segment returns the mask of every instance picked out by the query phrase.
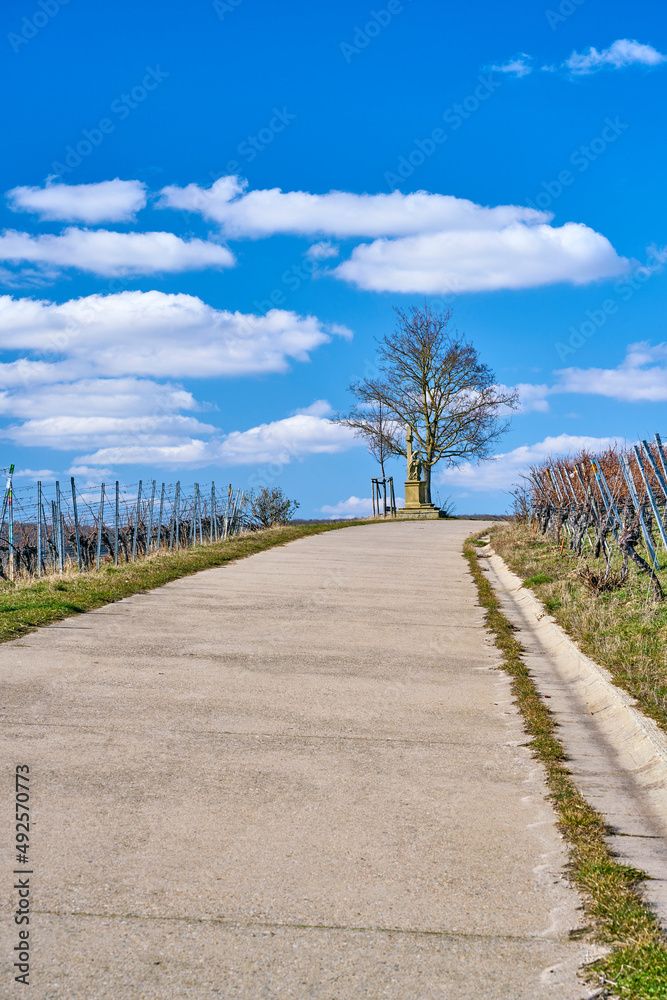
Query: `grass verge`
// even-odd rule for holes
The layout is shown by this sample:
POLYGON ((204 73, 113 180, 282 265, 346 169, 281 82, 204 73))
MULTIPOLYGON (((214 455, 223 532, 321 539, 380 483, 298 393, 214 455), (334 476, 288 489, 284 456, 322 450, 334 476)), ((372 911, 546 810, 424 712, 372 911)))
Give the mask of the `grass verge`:
POLYGON ((591 552, 579 557, 550 539, 518 522, 509 522, 492 529, 493 546, 509 566, 540 598, 549 612, 587 654, 610 671, 614 681, 636 699, 642 710, 667 731, 667 601, 656 604, 649 593, 649 582, 632 568, 622 586, 598 593, 591 590, 579 574, 586 564, 599 575, 603 573, 604 561, 594 559, 591 552))
POLYGON ((513 692, 531 738, 530 747, 545 769, 550 798, 557 813, 559 827, 568 844, 570 856, 570 877, 582 893, 590 932, 597 941, 611 946, 610 953, 587 970, 591 980, 594 976, 605 990, 600 996, 628 998, 635 1000, 663 1000, 667 995, 667 945, 655 916, 642 899, 639 889, 644 873, 619 863, 615 858, 605 838, 608 832, 603 819, 587 802, 576 788, 567 769, 565 752, 555 733, 554 720, 541 698, 527 668, 522 660, 522 647, 515 637, 515 629, 501 611, 498 599, 479 566, 474 540, 465 543, 464 551, 478 590, 479 602, 486 611, 486 621, 503 656, 502 668, 511 676, 513 692))
POLYGON ((5 581, 0 590, 0 642, 14 639, 37 628, 163 585, 178 578, 221 565, 300 538, 366 522, 348 522, 334 524, 283 526, 250 533, 227 540, 170 553, 162 552, 133 563, 103 566, 98 570, 83 574, 71 569, 61 576, 54 575, 10 584, 5 581))

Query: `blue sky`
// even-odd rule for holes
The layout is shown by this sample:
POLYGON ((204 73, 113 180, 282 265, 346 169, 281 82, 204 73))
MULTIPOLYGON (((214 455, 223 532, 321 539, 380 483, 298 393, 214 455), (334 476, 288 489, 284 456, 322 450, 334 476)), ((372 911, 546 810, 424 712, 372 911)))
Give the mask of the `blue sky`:
MULTIPOLYGON (((600 0, 452 4, 412 0, 322 5, 262 0, 101 5, 21 0, 4 11, 5 138, 0 254, 0 410, 5 464, 15 462, 25 481, 77 475, 87 482, 157 478, 279 485, 300 502, 303 516, 362 513, 376 467, 362 446, 326 417, 351 403, 346 386, 373 366, 374 339, 394 326, 392 307, 428 302, 453 308, 455 325, 471 338, 502 384, 520 386, 522 404, 492 463, 435 472, 436 493, 453 496, 459 513, 504 511, 509 487, 527 463, 551 453, 662 432, 667 386, 667 344, 663 326, 667 232, 664 185, 667 24, 655 3, 600 0)), ((391 469, 400 485, 405 471, 398 460, 391 469)))

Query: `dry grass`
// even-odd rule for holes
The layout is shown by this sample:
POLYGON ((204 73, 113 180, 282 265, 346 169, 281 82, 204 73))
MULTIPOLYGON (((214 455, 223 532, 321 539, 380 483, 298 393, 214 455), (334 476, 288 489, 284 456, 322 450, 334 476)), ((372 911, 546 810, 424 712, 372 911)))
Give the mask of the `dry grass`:
POLYGON ((606 575, 604 560, 594 560, 592 554, 579 558, 550 540, 522 523, 505 522, 492 530, 493 545, 509 566, 541 599, 550 613, 588 655, 609 669, 616 683, 637 699, 643 710, 667 731, 667 602, 657 603, 652 598, 648 577, 639 575, 632 565, 623 581, 617 565, 606 575))
MULTIPOLYGON (((558 816, 560 828, 568 844, 570 856, 570 876, 584 896, 589 933, 597 940, 612 945, 609 955, 589 968, 589 978, 595 977, 603 990, 598 996, 628 998, 632 1000, 663 1000, 667 995, 667 946, 655 916, 642 899, 639 887, 646 874, 617 862, 605 838, 608 832, 602 816, 591 807, 577 789, 568 772, 564 750, 555 734, 555 724, 522 660, 522 648, 515 636, 515 629, 500 610, 499 602, 489 582, 480 569, 474 545, 469 540, 464 548, 478 591, 480 604, 486 609, 487 623, 503 656, 502 668, 511 676, 514 695, 531 739, 531 749, 544 766, 551 799, 558 816)), ((494 547, 502 531, 507 545, 508 529, 504 526, 493 533, 494 547)), ((551 587, 553 582, 542 582, 541 587, 551 587)))

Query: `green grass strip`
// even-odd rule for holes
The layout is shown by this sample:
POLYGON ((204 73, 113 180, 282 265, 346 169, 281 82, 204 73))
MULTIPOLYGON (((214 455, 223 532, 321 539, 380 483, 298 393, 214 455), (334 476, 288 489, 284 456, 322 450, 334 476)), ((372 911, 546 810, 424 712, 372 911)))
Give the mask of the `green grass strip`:
POLYGON ((550 799, 556 811, 559 827, 568 844, 570 857, 569 876, 582 893, 590 931, 596 941, 612 946, 609 954, 588 968, 588 975, 607 987, 602 995, 641 1000, 664 1000, 667 995, 667 945, 656 917, 640 895, 639 887, 646 874, 617 862, 605 838, 609 832, 601 815, 591 807, 577 789, 567 769, 565 752, 555 733, 555 721, 540 696, 522 657, 523 649, 515 636, 515 629, 501 611, 498 599, 479 566, 475 545, 478 536, 465 542, 464 551, 477 587, 480 605, 486 610, 486 621, 503 656, 502 668, 512 677, 512 690, 531 738, 529 746, 545 768, 550 799))
POLYGON ((0 642, 15 639, 37 628, 161 586, 176 579, 231 562, 297 539, 366 522, 349 521, 344 523, 305 525, 286 525, 241 535, 224 541, 195 546, 170 553, 162 551, 133 563, 122 563, 117 566, 106 564, 96 570, 80 574, 71 568, 61 576, 53 574, 37 579, 33 578, 13 584, 5 581, 0 589, 0 642))

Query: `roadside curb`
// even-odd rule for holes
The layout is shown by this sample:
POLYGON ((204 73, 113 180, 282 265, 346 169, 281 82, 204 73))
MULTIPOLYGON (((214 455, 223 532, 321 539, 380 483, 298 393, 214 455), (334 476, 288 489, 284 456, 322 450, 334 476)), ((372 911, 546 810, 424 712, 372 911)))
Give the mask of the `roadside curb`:
POLYGON ((525 660, 541 695, 551 698, 549 704, 559 726, 559 737, 565 747, 575 782, 594 807, 600 810, 616 834, 610 839, 621 860, 646 872, 650 878, 644 893, 656 908, 663 925, 667 927, 667 734, 635 707, 634 699, 614 684, 609 671, 588 657, 546 611, 542 603, 507 566, 490 544, 478 552, 481 564, 510 622, 520 630, 516 637, 527 649, 525 660))

